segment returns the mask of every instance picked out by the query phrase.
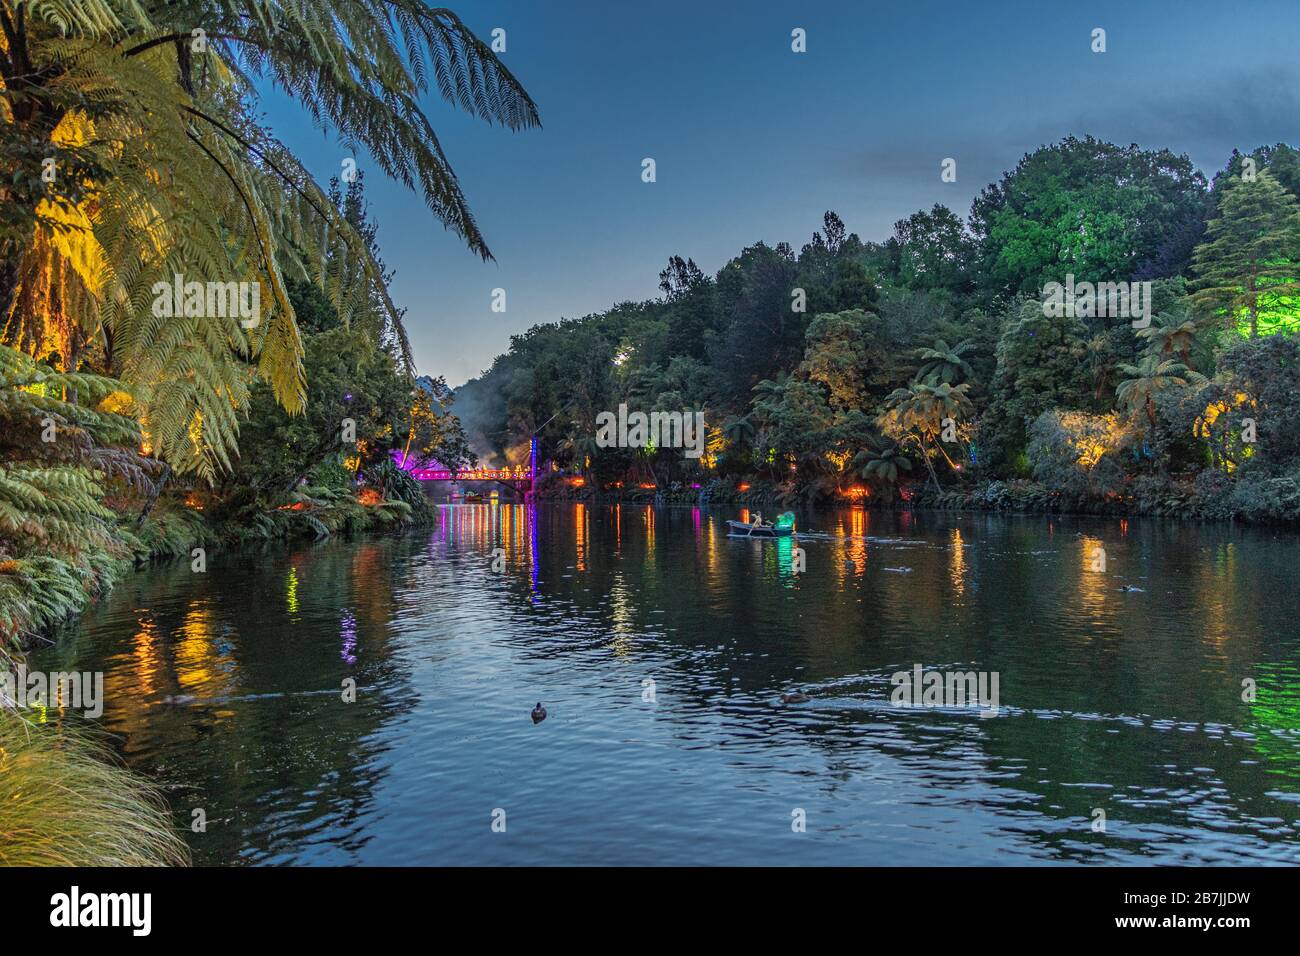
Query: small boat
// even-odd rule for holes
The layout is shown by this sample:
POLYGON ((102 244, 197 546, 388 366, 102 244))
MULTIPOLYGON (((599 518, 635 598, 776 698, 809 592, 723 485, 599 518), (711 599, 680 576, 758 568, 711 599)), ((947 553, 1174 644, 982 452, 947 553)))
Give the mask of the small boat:
POLYGON ((750 523, 728 519, 729 534, 733 536, 773 538, 790 536, 794 533, 795 517, 792 512, 787 512, 778 516, 776 524, 750 523))

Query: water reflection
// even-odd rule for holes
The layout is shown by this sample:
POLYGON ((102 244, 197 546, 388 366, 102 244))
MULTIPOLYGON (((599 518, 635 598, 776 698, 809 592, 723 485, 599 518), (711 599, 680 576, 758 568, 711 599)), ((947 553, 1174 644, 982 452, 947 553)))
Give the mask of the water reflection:
POLYGON ((953 528, 951 532, 950 547, 949 577, 954 595, 954 599, 959 601, 964 595, 966 566, 964 553, 965 545, 960 528, 953 528))
POLYGON ((167 787, 180 824, 197 805, 221 824, 188 836, 200 862, 303 863, 808 862, 953 863, 1082 861, 1192 863, 1293 861, 1300 799, 1300 671, 1288 537, 1239 529, 999 516, 893 515, 854 509, 799 514, 797 539, 729 539, 723 521, 741 509, 574 506, 466 505, 443 508, 431 533, 220 556, 203 576, 182 565, 132 577, 87 617, 82 634, 35 657, 34 667, 106 671, 106 726, 121 738, 125 759, 167 787), (960 711, 905 712, 889 707, 889 674, 914 665, 999 672, 1004 714, 988 720, 960 711), (515 807, 529 838, 494 841, 485 821, 492 806, 515 807), (788 841, 788 805, 805 806, 816 824, 794 848, 788 841), (811 696, 808 704, 780 705, 779 695, 796 687, 811 696), (534 727, 527 710, 543 699, 551 717, 534 727), (1107 833, 1091 833, 1092 812, 1107 810, 1107 833), (345 678, 357 681, 354 704, 340 694, 345 678), (505 551, 504 571, 492 570, 493 548, 505 551), (794 548, 804 550, 808 568, 795 572, 794 548), (1093 570, 1098 547, 1106 551, 1106 571, 1093 570), (647 679, 655 680, 656 701, 641 697, 647 679))

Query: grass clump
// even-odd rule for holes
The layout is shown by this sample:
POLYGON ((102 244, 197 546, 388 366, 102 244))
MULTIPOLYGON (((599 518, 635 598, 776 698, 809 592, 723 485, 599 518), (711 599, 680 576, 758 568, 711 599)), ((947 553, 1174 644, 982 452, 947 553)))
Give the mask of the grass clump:
POLYGON ((189 850, 175 830, 163 799, 148 783, 115 762, 106 749, 82 734, 62 728, 32 725, 17 712, 0 706, 0 866, 180 866, 189 864, 189 850))

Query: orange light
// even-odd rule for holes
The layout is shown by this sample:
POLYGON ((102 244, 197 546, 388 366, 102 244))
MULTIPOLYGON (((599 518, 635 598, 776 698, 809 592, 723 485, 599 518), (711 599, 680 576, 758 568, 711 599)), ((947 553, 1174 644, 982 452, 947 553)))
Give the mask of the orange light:
POLYGON ((358 502, 363 505, 375 505, 381 503, 383 499, 379 493, 373 488, 363 488, 358 495, 358 502))
POLYGON ((750 484, 747 482, 743 482, 737 485, 738 490, 742 492, 750 490, 750 484))

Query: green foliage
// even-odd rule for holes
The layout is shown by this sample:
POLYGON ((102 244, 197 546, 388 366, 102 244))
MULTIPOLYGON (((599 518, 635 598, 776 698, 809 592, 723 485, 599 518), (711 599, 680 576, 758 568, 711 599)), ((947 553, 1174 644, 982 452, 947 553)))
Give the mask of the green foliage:
POLYGON ((818 314, 807 330, 805 355, 800 372, 809 379, 825 387, 832 405, 844 408, 863 408, 874 404, 873 389, 878 389, 882 376, 883 355, 877 340, 881 323, 878 317, 859 310, 818 314))
POLYGON ((912 470, 912 460, 904 455, 900 446, 895 445, 879 445, 859 453, 853 462, 859 466, 862 477, 875 484, 888 488, 891 492, 903 473, 912 470))
MULTIPOLYGON (((402 520, 412 519, 420 523, 427 523, 432 520, 432 512, 429 498, 420 482, 398 466, 390 459, 385 459, 368 468, 365 477, 367 484, 377 491, 387 505, 404 504, 408 510, 402 520)), ((393 513, 402 514, 402 509, 398 509, 393 513)))
POLYGON ((307 398, 300 331, 286 287, 293 278, 323 287, 346 322, 358 311, 379 308, 409 371, 411 360, 399 311, 388 297, 384 268, 345 202, 321 186, 255 116, 260 89, 271 84, 302 105, 317 124, 364 148, 380 170, 421 195, 432 213, 485 259, 491 256, 420 101, 428 91, 479 118, 517 129, 539 125, 534 103, 493 52, 450 11, 415 0, 327 0, 317 3, 188 0, 151 6, 109 0, 82 3, 0 0, 8 30, 0 69, 3 145, 0 158, 0 331, 4 342, 42 357, 53 347, 67 371, 87 363, 132 385, 153 452, 179 470, 213 480, 232 466, 239 423, 254 375, 288 412, 299 413, 307 398), (177 274, 198 282, 257 282, 263 315, 247 325, 238 316, 170 315, 153 307, 177 274), (68 164, 36 205, 31 158, 52 155, 68 164), (201 23, 208 42, 197 50, 189 36, 201 23))
POLYGON ((1125 378, 1116 389, 1116 397, 1121 406, 1132 413, 1144 413, 1153 428, 1156 424, 1156 400, 1160 393, 1166 390, 1204 384, 1205 378, 1181 363, 1155 355, 1146 355, 1136 364, 1120 364, 1117 371, 1125 378))
POLYGON ((918 356, 924 362, 917 374, 917 378, 933 385, 944 383, 957 384, 959 380, 973 376, 973 370, 965 356, 975 350, 975 342, 967 340, 951 347, 942 339, 938 339, 933 347, 919 349, 918 356))
POLYGON ((1257 523, 1280 522, 1293 524, 1300 523, 1300 468, 1287 474, 1275 477, 1246 478, 1236 483, 1232 488, 1228 502, 1228 512, 1247 521, 1257 523))
POLYGON ((1127 280, 1141 263, 1156 254, 1166 237, 1203 212, 1205 182, 1186 156, 1175 156, 1167 150, 1146 151, 1134 146, 1120 147, 1088 137, 1081 140, 1071 137, 1026 155, 1014 170, 983 190, 972 206, 971 229, 978 244, 976 276, 986 294, 993 296, 1036 295, 1048 281, 1064 281, 1065 272, 1072 272, 1078 281, 1127 280))
MULTIPOLYGON (((833 495, 860 478, 916 503, 960 507, 1233 516, 1234 489, 1282 477, 1300 462, 1300 430, 1287 410, 1300 401, 1300 359, 1293 337, 1278 335, 1256 352, 1204 315, 1215 249, 1237 227, 1269 247, 1223 268, 1286 271, 1277 237, 1289 233, 1300 155, 1283 144, 1254 151, 1261 172, 1250 193, 1222 172, 1211 190, 1184 156, 1071 138, 1033 153, 977 199, 968 224, 940 205, 899 221, 886 243, 862 242, 832 212, 796 256, 788 243, 749 245, 711 276, 690 259, 674 255, 660 277, 664 297, 532 329, 455 397, 473 444, 501 462, 526 463, 530 437, 537 431, 543 461, 589 477, 583 493, 630 490, 649 476, 696 480, 714 496, 805 497, 833 495), (710 464, 687 467, 676 451, 592 447, 593 416, 624 401, 634 410, 703 408, 710 426, 710 464), (1143 330, 1109 316, 1045 316, 1040 288, 1068 273, 1082 281, 1150 281, 1152 324, 1143 330), (1242 439, 1243 421, 1254 414, 1262 437, 1254 446, 1242 439), (1187 277, 1197 243, 1198 280, 1187 277)), ((1243 157, 1236 155, 1229 168, 1239 181, 1243 157)), ((1275 283, 1258 300, 1286 290, 1275 283)))
POLYGON ((1027 453, 1032 465, 1032 476, 1047 488, 1079 499, 1116 492, 1125 476, 1118 458, 1125 437, 1114 414, 1100 416, 1078 411, 1064 412, 1054 409, 1041 414, 1030 427, 1027 453))
POLYGON ((975 248, 965 224, 947 207, 936 203, 930 212, 919 211, 907 219, 898 221, 889 244, 894 255, 893 267, 901 284, 914 290, 945 290, 955 295, 967 291, 970 283, 970 270, 975 248))
POLYGON ((1138 335, 1148 343, 1148 348, 1163 357, 1178 355, 1185 366, 1191 368, 1191 354, 1198 340, 1200 328, 1186 309, 1178 312, 1161 312, 1155 315, 1150 326, 1139 331, 1138 335))
POLYGON ((1073 316, 1050 317, 1044 315, 1041 302, 1025 301, 1009 311, 1003 333, 997 347, 997 365, 991 388, 990 404, 982 422, 981 434, 984 460, 992 469, 1008 469, 1027 442, 1026 428, 1036 417, 1053 408, 1082 409, 1089 407, 1092 381, 1084 360, 1087 350, 1084 337, 1086 330, 1081 320, 1073 316))
POLYGON ((1266 169, 1253 179, 1227 178, 1219 200, 1219 216, 1208 222, 1206 241, 1195 249, 1194 262, 1199 279, 1193 301, 1205 314, 1249 333, 1251 338, 1285 329, 1300 329, 1300 203, 1266 169))
POLYGON ((1220 398, 1230 405, 1224 423, 1239 443, 1243 419, 1250 418, 1256 423, 1257 438, 1250 457, 1252 467, 1275 475, 1284 473, 1300 461, 1300 417, 1295 413, 1300 406, 1300 334, 1280 334, 1255 340, 1237 341, 1225 350, 1220 359, 1220 373, 1217 391, 1208 395, 1206 400, 1220 398))
POLYGON ((150 464, 136 454, 132 446, 141 439, 135 420, 88 404, 118 391, 119 383, 93 375, 60 373, 8 347, 0 346, 0 664, 6 648, 13 649, 21 640, 49 630, 80 611, 90 597, 110 586, 117 566, 127 558, 130 551, 114 531, 115 514, 102 503, 109 480, 125 485, 147 483, 150 464))

